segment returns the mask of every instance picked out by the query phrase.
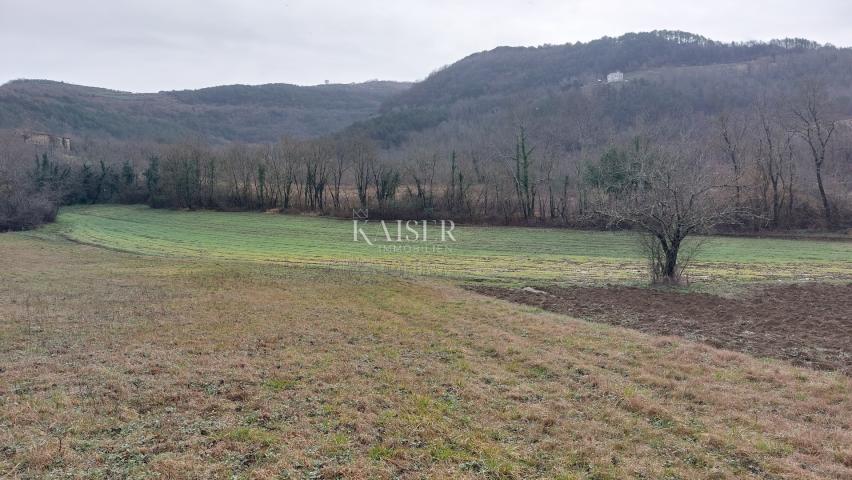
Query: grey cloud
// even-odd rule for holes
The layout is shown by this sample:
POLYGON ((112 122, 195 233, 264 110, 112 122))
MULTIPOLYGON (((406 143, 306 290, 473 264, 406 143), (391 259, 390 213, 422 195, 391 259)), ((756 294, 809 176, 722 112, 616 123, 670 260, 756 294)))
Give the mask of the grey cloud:
POLYGON ((752 2, 721 0, 715 2, 611 0, 607 2, 588 0, 437 0, 357 1, 335 0, 170 0, 125 1, 0 0, 0 82, 16 78, 45 78, 133 91, 191 88, 230 83, 260 83, 279 82, 314 84, 324 81, 349 82, 371 79, 417 80, 439 67, 472 53, 500 45, 533 45, 585 40, 632 31, 666 28, 687 30, 722 40, 765 39, 786 36, 802 36, 839 45, 852 45, 852 32, 846 19, 852 18, 852 7, 846 0, 812 0, 804 7, 800 1, 752 2))

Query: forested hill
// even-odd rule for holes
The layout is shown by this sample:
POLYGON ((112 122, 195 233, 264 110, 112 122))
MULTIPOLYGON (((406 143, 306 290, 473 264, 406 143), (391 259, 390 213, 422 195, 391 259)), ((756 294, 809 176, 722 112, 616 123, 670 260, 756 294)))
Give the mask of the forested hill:
POLYGON ((694 34, 676 31, 629 33, 616 38, 606 37, 585 43, 531 47, 500 47, 492 50, 474 54, 436 72, 404 93, 393 98, 387 103, 386 108, 401 106, 419 106, 449 103, 461 99, 496 93, 505 93, 548 85, 568 85, 594 78, 604 78, 607 73, 618 70, 628 72, 658 67, 709 65, 745 62, 765 57, 819 49, 821 45, 805 39, 793 39, 745 43, 722 43, 694 34))
POLYGON ((630 125, 638 116, 651 121, 670 112, 717 114, 720 110, 747 104, 764 94, 781 93, 815 77, 837 87, 836 93, 841 96, 848 93, 848 79, 852 77, 852 50, 825 45, 804 39, 787 39, 762 42, 727 43, 680 31, 654 31, 603 38, 585 43, 531 47, 501 47, 471 55, 439 70, 384 103, 381 115, 352 127, 390 146, 402 144, 411 133, 425 131, 442 124, 448 132, 459 121, 475 124, 502 122, 500 116, 523 116, 554 119, 580 107, 605 116, 618 126, 630 125), (619 89, 595 88, 606 85, 607 73, 623 71, 628 82, 622 82, 619 89))
POLYGON ((136 94, 41 80, 18 80, 0 86, 0 130, 22 128, 78 137, 169 143, 197 135, 213 143, 274 141, 283 136, 316 137, 343 131, 371 137, 385 147, 403 146, 413 135, 425 135, 427 144, 441 145, 451 136, 471 136, 475 130, 497 131, 523 117, 548 126, 580 121, 577 115, 591 116, 611 133, 620 132, 639 121, 649 125, 669 116, 715 116, 724 110, 752 105, 758 97, 789 94, 806 79, 823 80, 837 102, 837 114, 852 116, 852 51, 797 38, 763 42, 727 43, 680 31, 655 31, 600 38, 591 42, 533 47, 500 47, 468 56, 414 84, 382 81, 343 85, 298 86, 285 84, 217 86, 205 89, 136 94), (622 70, 627 81, 606 89, 606 74, 622 70))
POLYGON ((189 136, 200 136, 214 142, 240 141, 249 142, 273 141, 284 135, 311 137, 332 133, 376 113, 383 101, 409 87, 408 83, 377 81, 355 84, 339 84, 312 86, 273 84, 253 86, 239 85, 222 86, 202 89, 153 93, 131 93, 43 80, 17 80, 0 86, 0 129, 24 128, 74 136, 135 141, 174 142, 189 136))

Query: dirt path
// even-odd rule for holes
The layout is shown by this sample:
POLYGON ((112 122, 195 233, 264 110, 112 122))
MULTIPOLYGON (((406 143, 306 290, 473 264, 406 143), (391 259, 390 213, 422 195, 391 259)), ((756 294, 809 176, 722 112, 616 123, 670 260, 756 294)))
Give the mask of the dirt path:
POLYGON ((719 347, 761 356, 775 357, 813 368, 837 370, 852 374, 852 285, 803 284, 760 289, 745 298, 731 299, 707 294, 685 293, 626 287, 542 287, 535 291, 482 286, 473 288, 477 292, 567 315, 636 329, 644 332, 662 335, 675 335, 719 347))

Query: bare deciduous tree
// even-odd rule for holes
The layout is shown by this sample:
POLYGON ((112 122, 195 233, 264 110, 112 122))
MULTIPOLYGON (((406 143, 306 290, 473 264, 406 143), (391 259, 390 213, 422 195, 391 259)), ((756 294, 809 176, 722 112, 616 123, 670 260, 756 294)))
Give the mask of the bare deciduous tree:
POLYGON ((826 160, 829 146, 836 127, 836 122, 829 119, 826 112, 827 106, 827 94, 823 87, 815 83, 806 84, 800 103, 792 109, 797 122, 795 131, 807 144, 811 153, 819 192, 823 207, 824 216, 828 225, 832 225, 832 209, 825 189, 822 175, 826 160))
POLYGON ((516 141, 515 152, 512 158, 514 165, 514 174, 513 178, 519 207, 525 220, 534 216, 536 193, 535 179, 531 175, 530 171, 534 149, 528 145, 528 138, 524 127, 521 126, 516 141))
POLYGON ((733 170, 733 179, 735 194, 735 202, 737 206, 741 206, 741 183, 743 171, 743 160, 745 145, 745 139, 748 132, 748 119, 743 115, 736 116, 726 113, 720 116, 718 121, 721 140, 721 147, 733 170))
POLYGON ((718 224, 734 221, 737 210, 719 198, 718 192, 723 186, 718 184, 718 177, 707 170, 703 150, 684 142, 664 148, 654 148, 636 159, 639 163, 635 180, 631 183, 632 187, 613 200, 603 211, 614 223, 631 227, 640 233, 641 245, 648 259, 652 280, 657 283, 676 284, 683 282, 683 273, 689 259, 685 253, 694 253, 697 243, 693 242, 688 246, 685 242, 688 237, 708 231, 718 224))
POLYGON ((350 167, 348 147, 348 142, 337 140, 334 145, 333 160, 330 168, 332 187, 330 192, 332 199, 333 208, 339 211, 342 205, 341 198, 341 187, 346 173, 350 167))
POLYGON ((783 205, 785 192, 784 185, 786 171, 792 168, 792 161, 794 153, 791 134, 785 130, 778 120, 778 115, 770 116, 766 110, 766 106, 763 104, 758 107, 758 115, 760 123, 755 160, 761 175, 764 201, 768 201, 771 226, 776 229, 780 223, 781 209, 783 205))
POLYGON ((368 189, 374 164, 376 160, 376 153, 373 144, 366 140, 354 139, 350 144, 350 154, 352 157, 352 161, 355 184, 357 194, 361 208, 366 208, 368 205, 368 189))

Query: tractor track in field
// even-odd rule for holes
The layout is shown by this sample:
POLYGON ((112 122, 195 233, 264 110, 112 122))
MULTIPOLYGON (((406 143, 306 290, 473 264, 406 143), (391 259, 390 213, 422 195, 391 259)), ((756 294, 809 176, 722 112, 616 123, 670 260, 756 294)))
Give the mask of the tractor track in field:
POLYGON ((703 293, 691 293, 622 286, 598 287, 540 287, 525 289, 488 286, 474 286, 468 288, 479 293, 583 319, 626 327, 657 335, 671 335, 757 356, 779 358, 801 366, 826 370, 837 370, 852 376, 852 283, 842 284, 807 283, 757 288, 738 298, 729 298, 703 293))

